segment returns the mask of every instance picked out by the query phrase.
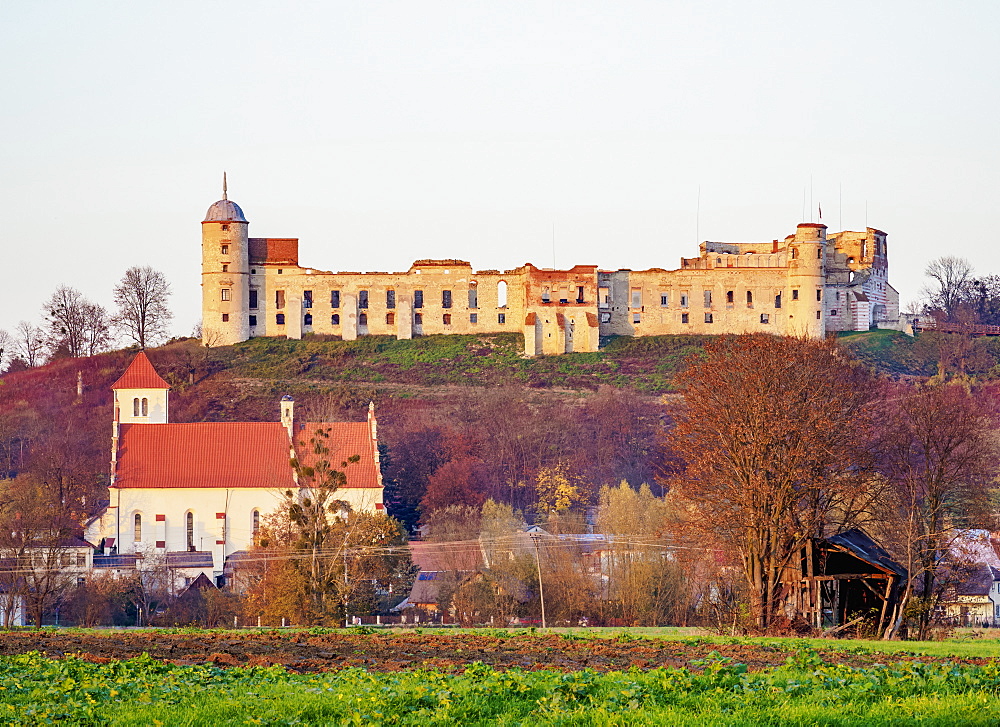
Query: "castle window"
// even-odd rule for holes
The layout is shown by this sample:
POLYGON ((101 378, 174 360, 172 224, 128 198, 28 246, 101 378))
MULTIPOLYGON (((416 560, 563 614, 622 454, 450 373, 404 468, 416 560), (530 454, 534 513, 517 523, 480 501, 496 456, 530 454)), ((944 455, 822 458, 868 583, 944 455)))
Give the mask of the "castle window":
POLYGON ((601 312, 600 317, 600 323, 609 323, 611 320, 611 312, 601 312))
POLYGON ((577 286, 577 292, 576 303, 581 304, 585 302, 584 293, 584 286, 577 286))
POLYGON ((416 326, 422 325, 422 314, 420 313, 415 313, 414 316, 414 325, 418 325, 416 326))
POLYGON ((821 302, 822 300, 822 293, 823 293, 822 289, 817 289, 816 294, 816 298, 817 302, 821 302))
POLYGON ((680 304, 682 308, 687 308, 689 305, 689 296, 687 292, 682 292, 680 298, 680 304))
POLYGON ((830 311, 830 315, 833 316, 838 316, 838 309, 833 309, 830 311))
POLYGON ((443 324, 446 325, 451 325, 451 314, 443 314, 443 324))
POLYGON ((369 307, 369 290, 360 290, 358 300, 358 308, 365 309, 369 307))
POLYGON ((503 325, 506 323, 506 318, 505 313, 499 313, 498 316, 498 324, 503 325))
POLYGON ((452 308, 452 290, 442 290, 442 308, 452 308))
POLYGON ((195 551, 194 540, 194 518, 193 513, 189 511, 186 515, 186 546, 188 551, 195 551))
POLYGON ((792 247, 791 250, 791 258, 793 259, 797 259, 798 257, 798 250, 796 247, 792 247))
POLYGON ((258 309, 258 289, 249 289, 249 309, 258 309))
POLYGON ((138 542, 142 540, 142 531, 141 516, 139 513, 135 513, 134 518, 134 524, 133 541, 138 542))
POLYGON ((774 305, 775 309, 780 309, 782 306, 781 293, 775 294, 774 305))
POLYGON ((139 398, 134 398, 133 403, 133 416, 137 418, 140 414, 140 402, 139 398))
POLYGON ((753 308, 753 296, 752 291, 747 290, 746 295, 746 304, 748 308, 753 308))
POLYGON ((284 325, 285 323, 285 315, 282 313, 278 313, 280 314, 276 314, 276 324, 279 325, 284 325))
POLYGON ((229 229, 229 225, 227 224, 222 224, 221 226, 221 230, 226 231, 230 230, 229 229))
POLYGON ((148 399, 144 397, 141 400, 141 416, 145 417, 148 416, 148 399))
POLYGON ((257 316, 255 315, 250 315, 249 318, 249 325, 254 328, 257 324, 257 316))
POLYGON ((688 324, 689 322, 689 314, 687 313, 682 313, 681 316, 681 323, 684 324, 688 324))
POLYGON ((821 311, 817 310, 816 313, 816 319, 819 320, 821 319, 821 311))
POLYGON ((231 289, 223 288, 221 291, 221 301, 229 301, 231 298, 231 289))
POLYGON ((468 294, 468 306, 470 309, 474 309, 478 308, 478 292, 476 288, 470 287, 468 294))
POLYGON ((550 290, 548 286, 543 286, 541 296, 541 301, 544 303, 550 303, 550 290))
POLYGON ((303 293, 303 307, 308 308, 313 307, 313 292, 310 290, 304 290, 303 293))
POLYGON ((632 316, 632 323, 637 324, 641 322, 641 315, 639 312, 635 312, 632 316))
POLYGON ((229 322, 229 314, 227 313, 223 313, 222 316, 222 322, 229 322))
POLYGON ((423 290, 415 290, 413 294, 413 308, 423 308, 423 290))
POLYGON ((669 307, 669 293, 660 293, 660 303, 661 307, 669 307))
POLYGON ((304 325, 309 326, 313 325, 313 318, 312 314, 308 313, 304 315, 304 319, 303 321, 304 325))
POLYGON ((391 309, 396 307, 396 292, 392 289, 388 289, 386 292, 386 307, 391 309))
POLYGON ((283 269, 277 269, 277 274, 279 274, 279 275, 283 273, 283 269))
POLYGON ((638 308, 642 306, 642 293, 641 289, 632 288, 631 293, 631 307, 638 308))
POLYGON ((360 313, 358 317, 358 325, 367 327, 368 321, 367 313, 360 313))
POLYGON ((473 324, 477 324, 478 322, 478 314, 474 313, 470 313, 470 323, 473 324))
POLYGON ((817 251, 817 259, 822 259, 823 255, 823 251, 822 248, 818 248, 817 251))
POLYGON ((222 267, 222 272, 228 272, 228 264, 223 264, 222 267))
POLYGON ((560 289, 560 304, 568 304, 568 289, 564 287, 560 289))
POLYGON ((760 314, 760 323, 763 324, 769 324, 769 314, 765 313, 760 314))
POLYGON ((598 299, 599 307, 604 308, 609 307, 610 303, 610 289, 606 287, 600 287, 598 291, 598 299))
POLYGON ((706 289, 703 294, 704 296, 704 307, 708 308, 712 306, 712 291, 706 289))
POLYGON ((394 325, 395 321, 395 313, 390 312, 385 315, 385 321, 387 325, 394 325))
POLYGON ((339 308, 341 304, 340 290, 331 290, 330 297, 330 302, 331 308, 339 308))
POLYGON ((836 301, 840 301, 841 297, 840 291, 836 291, 835 294, 835 299, 836 301))
POLYGON ((257 270, 254 268, 251 269, 251 274, 254 275, 258 274, 257 273, 257 270))
POLYGON ((731 291, 727 291, 726 296, 726 300, 727 304, 732 305, 734 302, 734 291, 729 290, 731 291))
POLYGON ((793 289, 792 292, 792 300, 798 300, 799 298, 799 290, 797 289, 793 289))
POLYGON ((332 314, 331 319, 331 324, 334 325, 340 325, 340 315, 338 314, 332 314))
POLYGON ((710 324, 714 321, 712 313, 705 313, 705 323, 710 324))
POLYGON ((497 295, 497 303, 498 307, 507 307, 507 283, 503 281, 498 282, 497 295))
POLYGON ((275 290, 275 307, 279 309, 284 308, 285 304, 285 294, 284 290, 275 290))

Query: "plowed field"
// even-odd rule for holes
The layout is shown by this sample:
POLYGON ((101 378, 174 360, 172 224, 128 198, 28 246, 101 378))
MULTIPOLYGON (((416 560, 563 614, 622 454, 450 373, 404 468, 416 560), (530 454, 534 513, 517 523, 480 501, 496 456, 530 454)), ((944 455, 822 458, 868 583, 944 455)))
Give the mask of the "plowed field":
MULTIPOLYGON (((612 671, 633 668, 648 669, 662 666, 700 668, 699 661, 713 654, 713 659, 725 656, 754 670, 785 664, 796 648, 794 644, 729 643, 651 638, 582 638, 551 634, 513 633, 509 635, 446 632, 430 633, 359 633, 348 631, 333 631, 316 634, 305 631, 227 631, 185 632, 128 630, 119 631, 69 631, 11 632, 0 635, 0 654, 9 655, 37 651, 51 658, 73 654, 98 663, 147 655, 177 665, 212 663, 223 666, 282 665, 294 672, 321 672, 361 666, 371 671, 395 671, 414 668, 436 668, 445 671, 458 671, 477 661, 499 668, 612 671)), ((830 646, 816 651, 825 662, 862 667, 893 661, 987 663, 990 659, 920 656, 905 654, 858 653, 830 646)))

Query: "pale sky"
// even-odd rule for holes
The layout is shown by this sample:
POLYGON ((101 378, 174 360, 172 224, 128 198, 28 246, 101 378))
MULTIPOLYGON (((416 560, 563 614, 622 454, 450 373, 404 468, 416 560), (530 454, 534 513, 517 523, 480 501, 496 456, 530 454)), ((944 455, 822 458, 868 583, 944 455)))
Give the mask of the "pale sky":
POLYGON ((415 258, 462 258, 478 269, 552 264, 554 227, 556 265, 595 264, 608 268, 677 267, 681 256, 695 256, 698 239, 740 241, 781 239, 822 210, 830 230, 877 228, 889 233, 890 279, 905 301, 916 298, 927 261, 945 254, 967 257, 981 274, 1000 272, 993 259, 991 218, 1000 190, 1000 2, 985 2, 580 2, 378 2, 144 2, 4 0, 0 5, 0 327, 10 330, 22 319, 40 323, 42 303, 61 282, 111 308, 113 285, 132 264, 163 270, 173 285, 174 334, 188 335, 200 316, 200 220, 221 193, 222 171, 228 171, 230 196, 250 219, 250 236, 299 237, 301 264, 326 270, 405 270, 415 258))

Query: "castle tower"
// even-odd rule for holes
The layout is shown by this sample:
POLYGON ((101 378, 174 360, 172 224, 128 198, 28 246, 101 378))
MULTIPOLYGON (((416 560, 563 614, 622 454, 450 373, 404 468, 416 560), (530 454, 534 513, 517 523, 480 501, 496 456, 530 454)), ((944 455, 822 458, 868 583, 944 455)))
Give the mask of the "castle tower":
POLYGON ((169 422, 168 397, 170 386, 154 369, 145 352, 139 352, 124 373, 112 386, 114 401, 114 422, 124 424, 165 424, 169 422))
POLYGON ((827 226, 820 223, 803 223, 798 225, 794 238, 789 241, 789 285, 792 292, 789 302, 789 319, 788 332, 793 335, 822 339, 825 335, 825 318, 823 298, 826 280, 825 269, 826 248, 827 244, 826 234, 827 226))
POLYGON ((248 222, 239 206, 228 199, 226 179, 224 174, 223 198, 210 207, 202 224, 202 281, 203 295, 202 318, 202 343, 207 346, 228 345, 249 339, 249 259, 248 222))

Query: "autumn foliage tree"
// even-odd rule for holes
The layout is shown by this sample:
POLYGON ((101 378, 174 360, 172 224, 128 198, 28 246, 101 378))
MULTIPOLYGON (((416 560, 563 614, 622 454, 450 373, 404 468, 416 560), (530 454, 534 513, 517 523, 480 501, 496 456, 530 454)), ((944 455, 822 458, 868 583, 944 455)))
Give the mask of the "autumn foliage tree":
POLYGON ((721 338, 706 347, 705 357, 692 360, 679 378, 684 402, 678 409, 670 443, 686 464, 682 472, 669 481, 677 499, 687 510, 690 526, 701 532, 705 541, 737 551, 747 581, 754 624, 761 631, 769 629, 777 616, 781 574, 805 540, 848 525, 871 501, 867 439, 871 430, 870 407, 878 387, 866 369, 844 355, 835 343, 756 334, 721 338))

